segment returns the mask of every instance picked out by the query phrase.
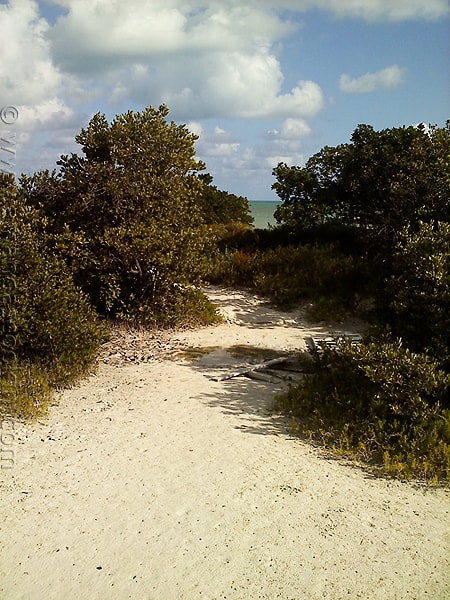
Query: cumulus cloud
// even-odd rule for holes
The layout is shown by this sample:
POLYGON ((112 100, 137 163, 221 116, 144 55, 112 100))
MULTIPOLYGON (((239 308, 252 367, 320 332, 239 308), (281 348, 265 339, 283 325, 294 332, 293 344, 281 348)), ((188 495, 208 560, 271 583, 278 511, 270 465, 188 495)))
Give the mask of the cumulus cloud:
POLYGON ((231 48, 245 52, 251 51, 257 45, 264 47, 294 30, 294 26, 287 20, 282 20, 272 11, 262 10, 251 2, 245 6, 231 2, 224 6, 223 2, 192 2, 188 5, 181 1, 129 0, 125 3, 117 0, 73 0, 64 3, 69 12, 61 17, 49 33, 56 60, 65 68, 76 73, 98 73, 122 61, 158 60, 188 53, 192 58, 198 53, 227 51, 231 48))
POLYGON ((280 129, 269 130, 265 136, 266 144, 261 148, 261 152, 264 153, 263 163, 265 167, 272 170, 278 163, 283 162, 289 165, 300 165, 304 163, 304 139, 309 137, 313 134, 313 130, 304 119, 292 118, 287 118, 281 124, 280 129))
POLYGON ((49 27, 46 21, 39 17, 37 4, 29 0, 12 0, 9 5, 0 5, 0 38, 2 42, 2 59, 0 63, 0 88, 2 92, 2 102, 12 103, 18 105, 30 104, 42 101, 48 97, 49 93, 55 93, 61 82, 61 75, 54 65, 50 52, 49 43, 44 39, 49 27))
POLYGON ((322 94, 318 84, 311 81, 301 82, 288 93, 282 93, 283 75, 280 64, 273 50, 274 43, 294 30, 295 26, 287 19, 282 20, 274 11, 265 9, 252 2, 247 5, 231 2, 225 8, 222 2, 193 2, 188 6, 179 1, 130 0, 126 3, 108 0, 79 0, 65 2, 68 13, 60 17, 48 35, 57 64, 74 75, 88 77, 93 76, 105 86, 111 102, 117 104, 126 100, 146 104, 167 103, 175 115, 205 118, 217 114, 229 117, 313 116, 323 108, 322 94))
POLYGON ((79 122, 79 118, 73 109, 60 99, 54 97, 38 104, 22 106, 20 113, 20 126, 26 130, 43 130, 47 131, 56 130, 63 128, 76 127, 79 122))
MULTIPOLYGON (((27 138, 31 170, 54 154, 61 144, 61 152, 68 152, 70 139, 87 123, 87 112, 123 110, 167 103, 171 118, 190 123, 191 131, 200 136, 197 147, 202 159, 208 159, 218 173, 235 173, 259 181, 263 172, 281 160, 298 165, 303 159, 303 140, 312 133, 308 122, 325 108, 321 84, 302 74, 301 55, 298 61, 298 79, 287 83, 281 62, 283 41, 302 27, 299 15, 314 8, 341 18, 353 18, 371 22, 391 22, 415 19, 438 19, 449 14, 448 0, 244 0, 60 0, 12 0, 0 2, 0 34, 2 41, 2 61, 0 65, 0 85, 3 103, 18 106, 22 140, 30 133, 45 140, 44 144, 33 146, 33 139, 27 138), (261 130, 267 129, 269 119, 275 128, 251 145, 223 127, 214 127, 221 119, 232 120, 238 133, 243 121, 264 119, 261 130)), ((340 88, 344 93, 361 93, 399 86, 405 77, 405 70, 395 65, 379 71, 353 78, 347 74, 341 75, 340 88)))
POLYGON ((374 73, 368 73, 356 78, 352 78, 347 74, 342 74, 339 83, 340 89, 345 93, 368 93, 383 89, 392 89, 397 87, 403 83, 406 74, 406 70, 401 68, 397 65, 393 65, 374 73))
POLYGON ((330 10, 340 17, 351 17, 360 18, 366 21, 373 22, 378 21, 400 21, 420 19, 432 20, 440 18, 449 14, 449 6, 447 0, 337 0, 318 0, 311 3, 325 10, 330 10))
MULTIPOLYGON (((417 19, 427 19, 431 20, 448 16, 450 11, 448 0, 246 0, 246 6, 270 9, 285 9, 293 11, 304 11, 316 8, 334 13, 339 16, 359 18, 369 21, 393 21, 417 19)), ((190 0, 188 7, 192 15, 200 14, 209 6, 223 6, 224 0, 190 0)), ((79 0, 48 0, 46 2, 70 8, 74 4, 79 0)), ((154 6, 159 7, 179 5, 181 3, 171 0, 161 2, 154 0, 154 6)), ((227 9, 243 5, 242 0, 227 0, 227 9)))
POLYGON ((206 128, 197 122, 189 122, 188 129, 200 137, 196 144, 196 149, 200 156, 209 163, 208 159, 220 157, 236 157, 241 149, 241 144, 234 133, 230 132, 217 125, 212 128, 206 128))
POLYGON ((76 89, 74 78, 61 73, 54 63, 49 42, 46 38, 49 28, 47 21, 39 16, 37 3, 30 0, 12 0, 9 4, 0 6, 0 37, 2 41, 2 60, 0 64, 0 88, 2 92, 2 103, 13 105, 18 108, 19 118, 17 123, 20 133, 22 146, 29 141, 29 132, 41 130, 56 130, 77 125, 79 121, 73 109, 64 98, 64 89, 76 89))
POLYGON ((284 120, 281 126, 280 130, 270 130, 267 135, 267 139, 290 140, 299 140, 312 134, 312 130, 306 121, 302 119, 289 118, 284 120))

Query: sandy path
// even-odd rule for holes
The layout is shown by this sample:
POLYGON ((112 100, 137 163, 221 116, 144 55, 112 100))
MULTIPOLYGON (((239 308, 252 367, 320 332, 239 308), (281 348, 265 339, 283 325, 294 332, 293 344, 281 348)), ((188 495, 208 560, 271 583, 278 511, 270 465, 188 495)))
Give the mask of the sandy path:
POLYGON ((177 333, 158 341, 142 334, 133 356, 108 350, 96 374, 74 389, 66 391, 46 421, 32 427, 14 426, 14 468, 2 470, 0 598, 7 600, 99 600, 294 599, 445 599, 450 597, 449 495, 447 490, 425 490, 411 484, 375 479, 354 468, 323 457, 318 450, 291 435, 283 418, 271 413, 273 395, 282 385, 239 377, 220 383, 209 377, 223 366, 224 355, 211 353, 209 362, 166 358, 172 348, 247 345, 288 351, 302 346, 310 330, 300 314, 282 314, 247 294, 213 289, 210 295, 219 302, 229 322, 217 327, 177 333))

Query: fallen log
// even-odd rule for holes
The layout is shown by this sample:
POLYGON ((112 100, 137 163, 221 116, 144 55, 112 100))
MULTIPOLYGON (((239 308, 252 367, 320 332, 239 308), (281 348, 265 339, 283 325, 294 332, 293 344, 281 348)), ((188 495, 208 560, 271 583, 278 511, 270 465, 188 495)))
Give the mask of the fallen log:
POLYGON ((287 361, 289 357, 280 357, 266 361, 253 365, 249 367, 242 368, 232 372, 224 375, 212 378, 212 380, 217 381, 222 381, 230 379, 238 376, 245 375, 252 372, 259 370, 264 369, 273 365, 282 363, 287 361))

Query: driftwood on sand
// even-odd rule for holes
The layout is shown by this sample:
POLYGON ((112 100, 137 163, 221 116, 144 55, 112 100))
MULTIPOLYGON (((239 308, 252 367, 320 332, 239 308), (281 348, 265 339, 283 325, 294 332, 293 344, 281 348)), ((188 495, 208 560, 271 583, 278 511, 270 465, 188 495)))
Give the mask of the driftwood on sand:
POLYGON ((217 381, 222 381, 230 379, 242 375, 246 375, 255 371, 261 370, 287 361, 289 357, 285 356, 276 358, 253 365, 248 367, 244 367, 223 375, 217 377, 213 377, 212 380, 217 381))

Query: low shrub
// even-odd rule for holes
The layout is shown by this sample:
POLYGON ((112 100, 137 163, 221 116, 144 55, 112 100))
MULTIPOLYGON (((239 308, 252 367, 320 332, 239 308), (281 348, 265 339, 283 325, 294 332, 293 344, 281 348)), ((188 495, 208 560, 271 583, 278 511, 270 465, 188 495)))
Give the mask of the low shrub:
POLYGON ((398 340, 378 343, 374 341, 354 346, 347 342, 339 343, 336 351, 327 348, 303 357, 303 365, 309 372, 301 382, 291 387, 286 395, 278 399, 280 407, 292 413, 300 430, 338 452, 361 459, 383 473, 406 477, 422 477, 429 480, 450 479, 450 407, 448 401, 450 376, 440 369, 437 364, 426 355, 413 353, 398 340))
POLYGON ((147 306, 141 304, 134 313, 128 312, 124 321, 130 321, 142 324, 146 326, 171 327, 188 327, 201 326, 220 322, 222 320, 216 308, 208 299, 200 288, 179 285, 169 294, 162 296, 157 303, 153 303, 147 306))
POLYGON ((3 363, 0 376, 0 418, 12 417, 28 421, 45 415, 49 406, 55 399, 54 394, 55 390, 50 383, 47 371, 39 365, 34 364, 28 361, 20 361, 16 359, 3 363))
POLYGON ((319 322, 324 321, 336 323, 342 322, 351 315, 351 311, 340 298, 321 296, 306 306, 305 315, 308 320, 315 322, 319 322))
POLYGON ((363 288, 366 275, 362 264, 355 258, 341 253, 331 246, 320 247, 309 245, 288 245, 260 250, 251 248, 231 249, 216 254, 207 277, 210 282, 250 287, 279 306, 289 308, 303 301, 313 299, 318 300, 325 296, 329 297, 335 314, 337 308, 340 315, 352 306, 355 294, 363 288))

